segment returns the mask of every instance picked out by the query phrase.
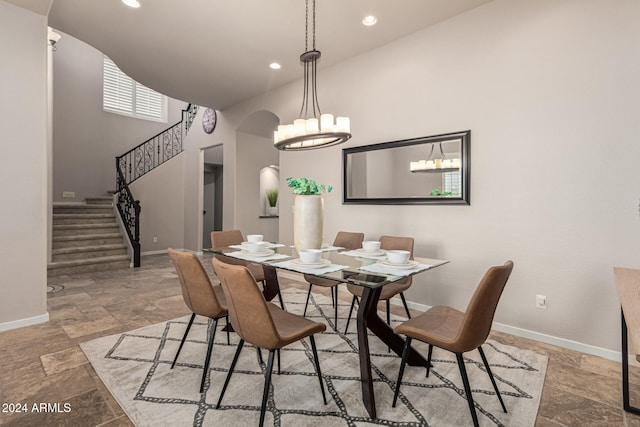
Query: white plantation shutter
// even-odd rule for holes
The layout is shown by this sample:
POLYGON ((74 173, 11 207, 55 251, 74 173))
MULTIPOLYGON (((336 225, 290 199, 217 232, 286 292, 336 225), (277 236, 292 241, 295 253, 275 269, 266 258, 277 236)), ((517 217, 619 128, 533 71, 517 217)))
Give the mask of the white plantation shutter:
POLYGON ((103 107, 105 111, 146 119, 162 121, 166 122, 167 98, 163 95, 136 82, 121 71, 113 61, 104 56, 103 67, 103 107))
POLYGON ((443 192, 451 192, 453 196, 461 196, 461 180, 460 171, 446 172, 443 173, 443 192))
POLYGON ((108 58, 104 56, 103 77, 103 106, 105 110, 133 114, 133 81, 127 76, 108 58))
POLYGON ((136 114, 153 117, 158 119, 162 119, 164 114, 164 96, 136 82, 135 85, 135 97, 136 101, 135 106, 135 110, 136 114))

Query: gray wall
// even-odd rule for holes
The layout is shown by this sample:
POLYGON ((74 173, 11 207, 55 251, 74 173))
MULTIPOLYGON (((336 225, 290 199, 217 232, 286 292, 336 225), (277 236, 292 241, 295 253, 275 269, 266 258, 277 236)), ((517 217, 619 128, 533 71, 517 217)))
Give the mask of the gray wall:
POLYGON ((8 329, 48 320, 46 303, 47 223, 47 84, 47 21, 45 17, 7 3, 0 0, 0 39, 4 40, 2 65, 0 69, 0 117, 2 121, 2 142, 3 152, 0 158, 0 180, 3 184, 3 202, 0 208, 0 293, 0 330, 8 329))
MULTIPOLYGON (((407 296, 411 301, 429 306, 447 303, 463 310, 486 268, 513 258, 516 266, 494 319, 512 332, 611 357, 619 356, 619 307, 612 280, 613 265, 640 267, 640 222, 638 216, 640 137, 640 84, 640 57, 638 53, 640 3, 632 1, 608 2, 596 0, 557 0, 523 1, 497 0, 336 66, 320 70, 318 85, 323 111, 351 116, 353 137, 346 145, 311 151, 280 154, 281 176, 308 176, 341 189, 341 148, 373 143, 471 129, 471 206, 342 206, 339 192, 325 195, 325 234, 332 237, 339 230, 363 231, 369 239, 384 234, 414 236, 417 256, 450 259, 452 263, 417 277, 407 296), (548 309, 535 309, 535 295, 547 295, 548 309)), ((300 81, 228 109, 224 115, 231 128, 258 110, 272 111, 286 123, 296 116, 300 81)), ((292 242, 292 194, 283 190, 280 202, 280 239, 292 242)))
POLYGON ((108 190, 115 190, 115 157, 124 153, 177 122, 181 119, 181 110, 188 104, 170 98, 168 105, 168 123, 163 123, 137 119, 103 111, 102 106, 103 54, 91 46, 62 32, 62 38, 57 44, 57 50, 54 55, 53 161, 53 201, 83 202, 85 197, 105 196, 108 190), (75 191, 75 198, 62 198, 62 191, 75 191))

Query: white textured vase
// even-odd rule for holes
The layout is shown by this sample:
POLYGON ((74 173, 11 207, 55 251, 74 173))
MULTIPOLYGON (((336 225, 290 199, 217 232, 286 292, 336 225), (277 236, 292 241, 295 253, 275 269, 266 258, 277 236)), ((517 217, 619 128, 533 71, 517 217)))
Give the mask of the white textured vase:
POLYGON ((320 249, 322 244, 324 208, 323 203, 323 198, 318 195, 296 195, 294 205, 294 243, 297 251, 304 249, 320 249))

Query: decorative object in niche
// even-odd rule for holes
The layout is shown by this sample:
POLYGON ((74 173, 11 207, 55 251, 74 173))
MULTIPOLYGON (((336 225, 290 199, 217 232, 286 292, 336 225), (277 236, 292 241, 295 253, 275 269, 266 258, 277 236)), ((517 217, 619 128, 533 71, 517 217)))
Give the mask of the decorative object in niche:
POLYGON ((343 204, 470 204, 470 130, 388 142, 343 149, 343 204))
POLYGON ((268 215, 274 216, 278 214, 277 203, 279 192, 278 188, 271 188, 266 191, 266 196, 268 205, 267 210, 268 215))
POLYGON ((306 178, 287 178, 287 183, 289 187, 293 188, 296 195, 294 203, 294 243, 297 251, 304 249, 320 249, 322 245, 324 210, 324 204, 320 193, 332 191, 332 186, 318 185, 315 180, 306 178))

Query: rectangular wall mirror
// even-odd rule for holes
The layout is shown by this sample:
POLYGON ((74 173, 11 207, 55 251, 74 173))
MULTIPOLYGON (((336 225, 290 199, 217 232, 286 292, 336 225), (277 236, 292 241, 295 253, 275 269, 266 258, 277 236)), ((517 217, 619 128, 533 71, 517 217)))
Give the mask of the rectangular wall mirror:
POLYGON ((462 204, 469 205, 470 130, 452 133, 416 138, 343 149, 343 204, 462 204))

